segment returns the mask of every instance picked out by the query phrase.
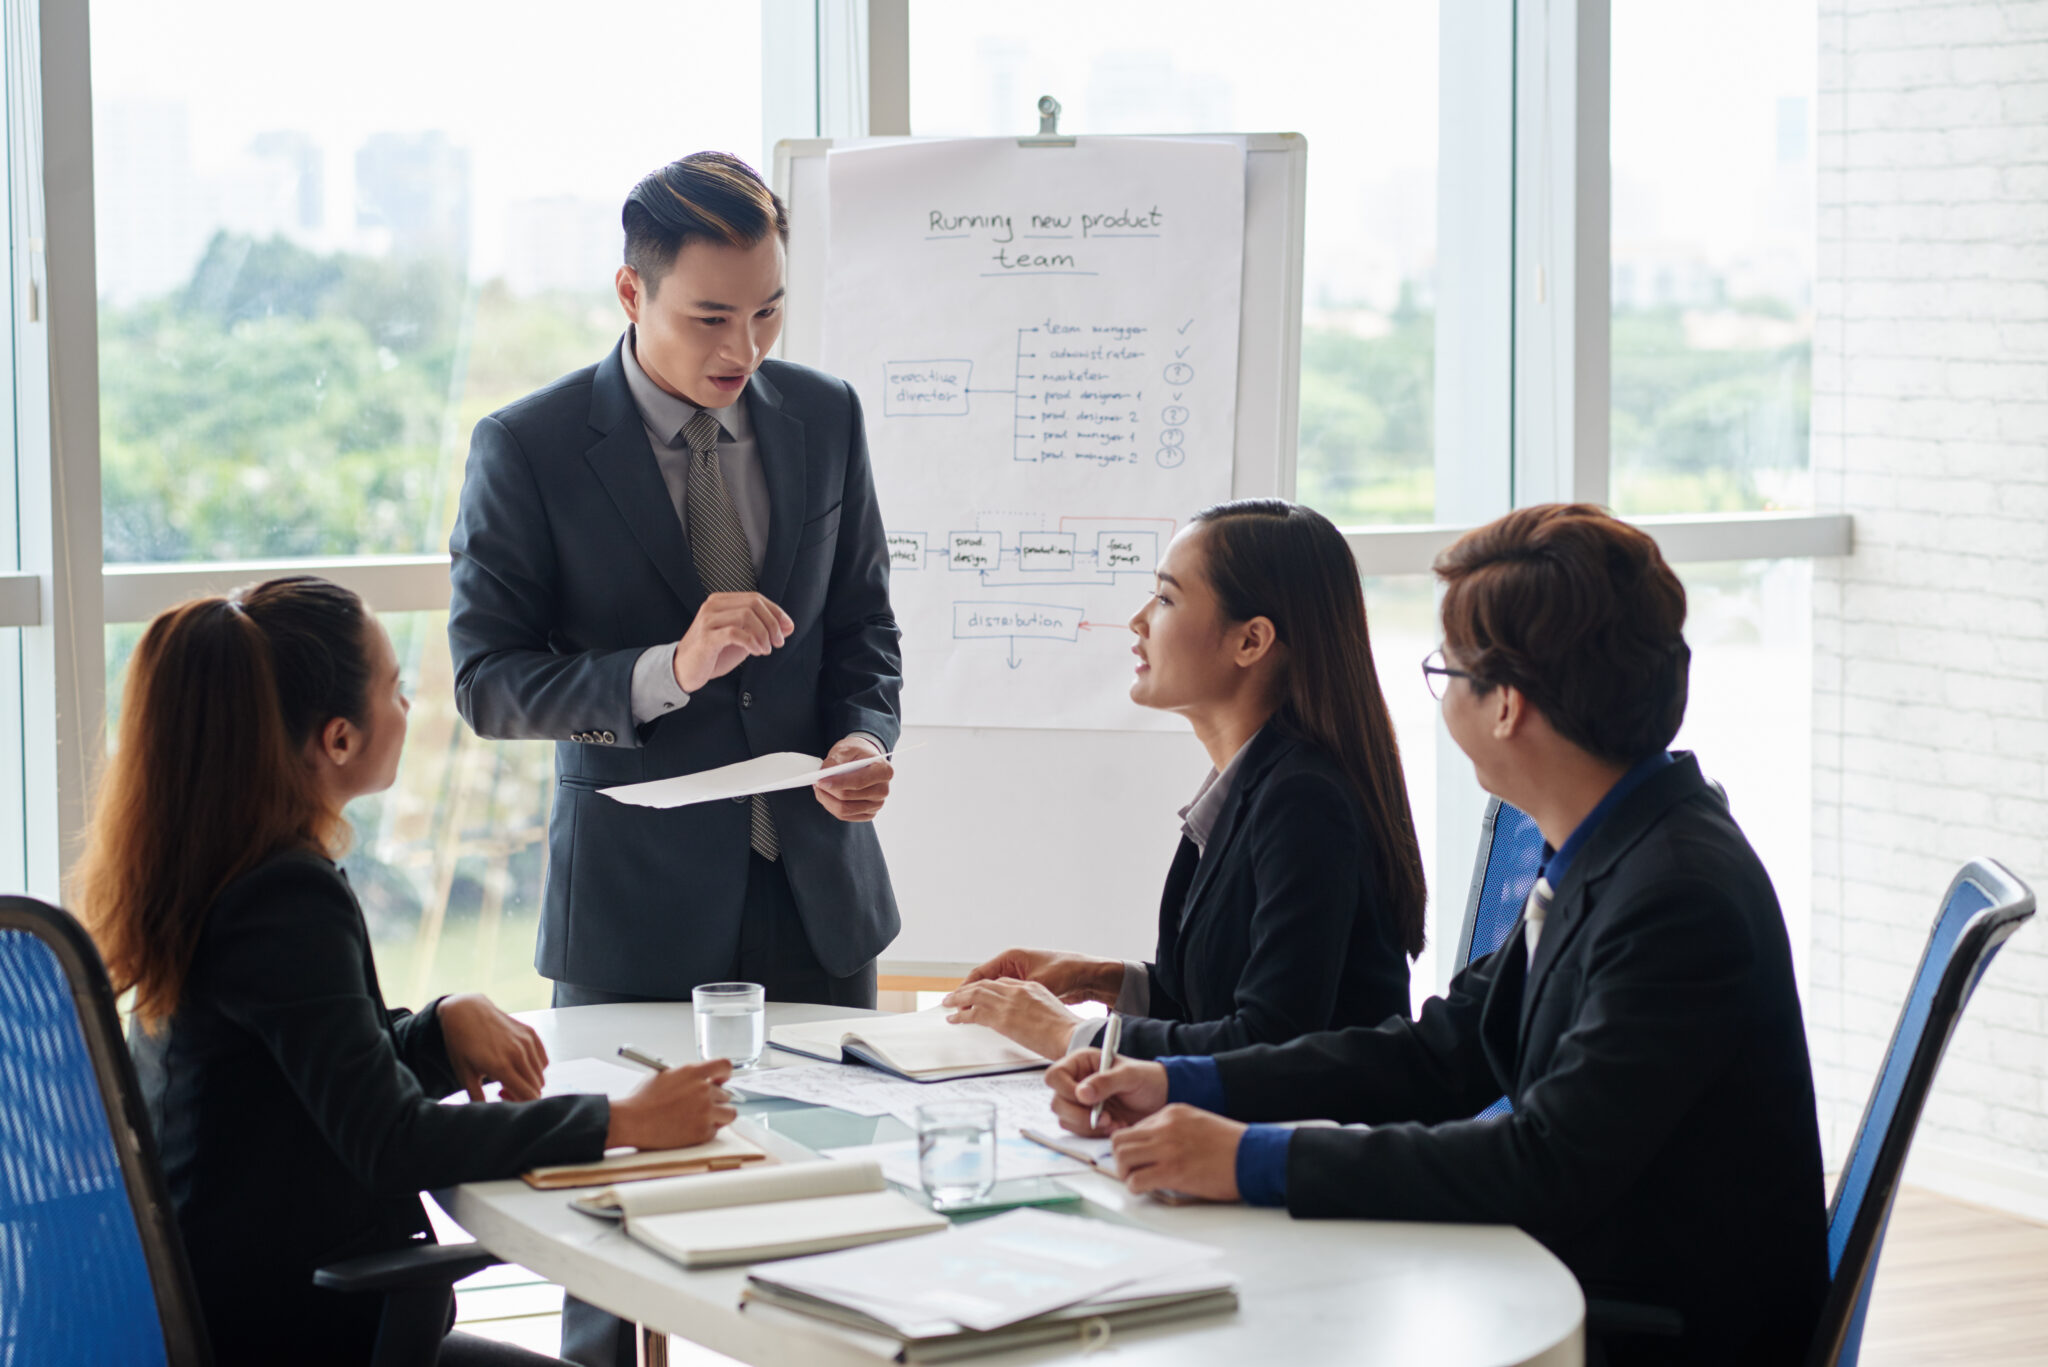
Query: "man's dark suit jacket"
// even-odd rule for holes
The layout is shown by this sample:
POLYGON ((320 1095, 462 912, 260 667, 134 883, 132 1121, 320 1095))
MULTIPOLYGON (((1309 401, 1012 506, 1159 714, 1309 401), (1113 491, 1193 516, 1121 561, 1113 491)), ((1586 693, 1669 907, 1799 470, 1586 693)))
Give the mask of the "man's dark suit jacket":
MULTIPOLYGON (((476 426, 454 535, 449 630, 460 713, 481 737, 554 739, 557 775, 536 969, 550 979, 635 995, 672 998, 733 971, 749 864, 749 804, 739 800, 663 810, 620 804, 594 790, 713 768, 778 750, 819 754, 852 732, 867 732, 893 747, 899 732, 900 648, 888 597, 886 548, 856 395, 845 383, 800 365, 766 361, 744 393, 770 495, 770 531, 757 589, 796 623, 787 644, 710 682, 679 710, 636 729, 630 701, 633 665, 649 646, 681 639, 705 599, 684 527, 663 481, 617 352, 486 418, 476 426)), ((872 825, 837 821, 807 788, 769 795, 784 866, 811 945, 827 973, 846 977, 875 959, 899 929, 894 894, 872 825)))
POLYGON ((1312 1031, 1375 1023, 1410 1013, 1408 966, 1359 800, 1336 761, 1314 744, 1286 733, 1276 721, 1254 736, 1203 850, 1183 836, 1162 897, 1156 962, 1149 964, 1151 999, 1147 1017, 1126 1017, 1119 1047, 1133 1057, 1218 1052, 1254 1043, 1281 1042, 1312 1031))
POLYGON ((1514 1223, 1544 1242, 1576 1273, 1589 1296, 1675 1307, 1685 1317, 1684 1341, 1610 1341, 1610 1362, 1793 1363, 1803 1356, 1827 1282, 1824 1198, 1813 1086, 1786 933, 1766 871, 1688 754, 1638 787, 1591 835, 1558 886, 1532 965, 1519 927, 1498 951, 1468 967, 1418 1018, 1227 1053, 1217 1060, 1229 1113, 1246 1121, 1314 1117, 1372 1124, 1371 1130, 1300 1129, 1288 1143, 1287 1204, 1295 1215, 1514 1223), (1469 1120, 1503 1092, 1514 1101, 1511 1116, 1469 1120))
POLYGON ((603 1154, 610 1107, 602 1096, 559 1097, 521 1104, 441 1106, 435 1100, 456 1090, 435 1005, 417 1014, 385 1008, 362 915, 341 870, 313 853, 278 854, 231 884, 209 909, 176 1011, 158 1033, 131 1030, 131 1050, 217 1359, 229 1364, 367 1363, 377 1330, 381 1298, 317 1290, 310 1281, 316 1267, 431 1237, 418 1192, 468 1181, 507 1178, 535 1165, 595 1160, 603 1154))

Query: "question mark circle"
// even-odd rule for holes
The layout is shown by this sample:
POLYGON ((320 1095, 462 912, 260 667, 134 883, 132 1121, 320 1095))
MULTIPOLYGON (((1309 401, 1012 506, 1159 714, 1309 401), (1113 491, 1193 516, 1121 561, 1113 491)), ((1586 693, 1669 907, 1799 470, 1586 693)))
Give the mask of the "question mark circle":
POLYGON ((1172 469, 1182 465, 1186 458, 1186 449, 1182 446, 1162 446, 1156 453, 1156 462, 1161 468, 1172 469))

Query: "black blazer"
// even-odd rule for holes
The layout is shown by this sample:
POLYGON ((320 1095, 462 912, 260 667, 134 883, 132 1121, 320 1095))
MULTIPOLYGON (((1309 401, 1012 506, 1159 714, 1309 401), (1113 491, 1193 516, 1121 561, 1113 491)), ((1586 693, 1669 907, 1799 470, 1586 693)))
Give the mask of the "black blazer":
MULTIPOLYGON (((452 543, 450 637, 459 712, 480 736, 555 740, 557 775, 536 966, 545 977, 609 991, 668 998, 733 971, 748 868, 748 803, 740 801, 661 810, 624 805, 594 793, 600 787, 675 776, 782 750, 818 754, 851 732, 866 731, 892 747, 899 733, 900 647, 888 596, 888 562, 857 398, 844 382, 790 362, 766 361, 744 393, 768 484, 771 526, 758 590, 790 614, 796 629, 786 645, 709 683, 683 707, 636 730, 631 713, 631 670, 647 647, 680 639, 706 596, 615 349, 603 359, 487 417, 476 426, 452 543)), ((877 957, 899 927, 894 894, 872 824, 839 822, 802 788, 768 796, 780 838, 781 858, 811 945, 829 974, 847 976, 877 957)))
POLYGON ((1255 1043, 1277 1043, 1314 1031, 1408 1016, 1410 1008, 1408 966, 1358 798, 1330 755, 1270 723, 1251 740, 1203 852, 1183 835, 1162 896, 1156 961, 1150 963, 1150 1015, 1125 1018, 1120 1048, 1132 1057, 1214 1053, 1255 1043))
POLYGON ((309 852, 278 855, 229 885, 209 911, 176 1012, 157 1034, 131 1030, 131 1050, 219 1363, 367 1363, 377 1328, 380 1298, 316 1290, 310 1277, 323 1264, 431 1237, 418 1192, 461 1182, 511 1177, 534 1165, 594 1160, 602 1155, 610 1108, 602 1096, 559 1097, 522 1104, 440 1106, 435 1099, 459 1088, 446 1057, 435 1005, 417 1014, 384 1007, 361 912, 340 869, 309 852))
POLYGON ((1532 966, 1519 927, 1495 953, 1469 966, 1418 1018, 1224 1054, 1218 1061, 1230 1113, 1247 1121, 1315 1117, 1372 1124, 1371 1130, 1302 1129, 1288 1146, 1288 1204, 1294 1215, 1515 1223, 1555 1251, 1593 1296, 1676 1307, 1685 1319, 1684 1341, 1607 1342, 1610 1362, 1795 1363, 1803 1356, 1827 1282, 1824 1197, 1813 1085, 1783 919, 1764 868, 1688 754, 1629 794, 1594 833, 1561 880, 1532 966), (1515 1104, 1511 1116, 1468 1119, 1504 1092, 1515 1104))

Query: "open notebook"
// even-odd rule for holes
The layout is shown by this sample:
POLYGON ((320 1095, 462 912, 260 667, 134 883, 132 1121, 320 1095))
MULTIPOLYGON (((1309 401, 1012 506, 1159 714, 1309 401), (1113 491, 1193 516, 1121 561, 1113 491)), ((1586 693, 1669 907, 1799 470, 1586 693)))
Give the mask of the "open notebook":
POLYGON ((943 1230, 949 1221, 889 1188, 879 1164, 819 1161, 614 1187, 571 1200, 573 1207, 595 1216, 622 1219, 627 1235, 688 1267, 747 1262, 823 1252, 943 1230))
POLYGON ((835 1062, 859 1062, 914 1081, 934 1081, 1022 1071, 1046 1067, 1049 1060, 982 1025, 947 1023, 950 1008, 939 1006, 918 1013, 862 1016, 773 1026, 768 1033, 769 1043, 778 1049, 835 1062))

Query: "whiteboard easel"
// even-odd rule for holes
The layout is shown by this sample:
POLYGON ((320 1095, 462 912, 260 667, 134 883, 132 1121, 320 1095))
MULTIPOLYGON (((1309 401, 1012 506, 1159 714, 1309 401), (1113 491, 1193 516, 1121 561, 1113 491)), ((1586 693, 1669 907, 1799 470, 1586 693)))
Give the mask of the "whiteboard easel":
MULTIPOLYGON (((1047 947, 1120 958, 1148 958, 1155 943, 1159 896, 1178 837, 1177 811, 1188 802, 1210 765, 1190 733, 905 726, 902 745, 923 747, 906 758, 878 826, 903 916, 903 931, 882 962, 883 973, 950 977, 1012 944, 1047 947)), ((1232 491, 1235 497, 1293 496, 1298 425, 1306 139, 1292 133, 1249 135, 1232 491)), ((820 352, 826 260, 826 158, 832 139, 785 140, 776 147, 774 183, 789 209, 788 302, 779 352, 785 359, 814 365, 820 352)))

